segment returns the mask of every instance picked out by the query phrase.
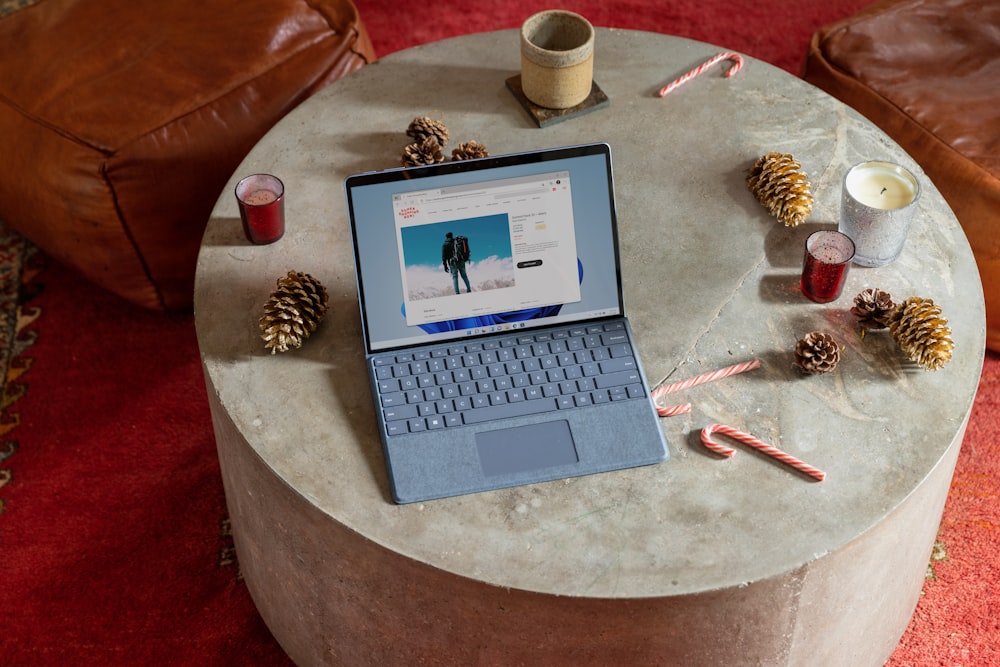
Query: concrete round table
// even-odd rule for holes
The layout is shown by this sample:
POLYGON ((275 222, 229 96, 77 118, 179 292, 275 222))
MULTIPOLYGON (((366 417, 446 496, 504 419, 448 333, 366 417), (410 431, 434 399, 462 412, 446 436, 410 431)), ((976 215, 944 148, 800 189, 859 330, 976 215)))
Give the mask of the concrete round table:
POLYGON ((973 256, 957 221, 924 172, 885 135, 839 102, 780 70, 753 59, 732 79, 722 77, 723 65, 659 99, 658 88, 720 51, 714 46, 661 35, 599 29, 594 78, 610 99, 609 107, 539 129, 504 85, 519 69, 517 31, 473 35, 398 52, 326 88, 279 123, 247 157, 220 198, 206 232, 197 272, 196 321, 229 509, 242 572, 260 613, 282 646, 298 664, 487 664, 880 665, 892 653, 915 607, 981 370, 985 337, 983 296, 973 256), (441 119, 451 131, 452 145, 475 138, 496 154, 606 139, 614 151, 626 302, 650 382, 683 378, 757 357, 762 368, 672 395, 694 405, 693 413, 661 420, 672 458, 654 466, 406 506, 391 503, 365 370, 342 180, 350 173, 397 166, 407 125, 418 114, 441 119), (842 177, 849 165, 871 158, 899 161, 917 174, 925 190, 902 257, 884 269, 851 268, 843 297, 825 306, 806 301, 797 288, 805 238, 812 230, 836 226, 842 177), (861 336, 850 310, 855 293, 876 286, 897 297, 928 296, 942 306, 954 332, 955 358, 942 370, 927 372, 907 363, 885 332, 861 336), (328 288, 332 307, 320 328, 299 350, 271 356, 259 338, 257 320, 277 278, 291 270, 310 272, 328 288), (791 153, 803 163, 818 201, 807 224, 787 229, 768 215, 746 189, 745 172, 755 159, 770 150, 791 153), (287 234, 274 245, 253 247, 243 239, 232 190, 237 179, 252 172, 274 172, 286 185, 287 234), (741 445, 731 460, 709 453, 698 441, 701 428, 717 421, 753 434, 826 471, 828 479, 817 483, 741 445), (806 376, 792 365, 794 342, 812 329, 830 332, 844 347, 841 364, 830 375, 806 376))

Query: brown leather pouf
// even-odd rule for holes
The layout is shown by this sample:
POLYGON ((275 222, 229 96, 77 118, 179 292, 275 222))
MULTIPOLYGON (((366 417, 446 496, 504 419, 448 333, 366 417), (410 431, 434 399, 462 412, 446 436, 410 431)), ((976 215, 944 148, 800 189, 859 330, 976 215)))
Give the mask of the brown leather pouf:
POLYGON ((876 3, 852 17, 819 30, 812 38, 804 78, 835 96, 876 123, 918 162, 947 200, 962 225, 977 260, 986 297, 988 347, 1000 351, 1000 3, 977 0, 891 0, 876 3))
POLYGON ((220 191, 248 151, 275 122, 321 87, 374 59, 371 43, 353 4, 348 0, 170 0, 162 3, 139 0, 43 0, 0 18, 0 217, 53 257, 130 301, 155 309, 182 310, 191 308, 196 260, 204 228, 220 191))

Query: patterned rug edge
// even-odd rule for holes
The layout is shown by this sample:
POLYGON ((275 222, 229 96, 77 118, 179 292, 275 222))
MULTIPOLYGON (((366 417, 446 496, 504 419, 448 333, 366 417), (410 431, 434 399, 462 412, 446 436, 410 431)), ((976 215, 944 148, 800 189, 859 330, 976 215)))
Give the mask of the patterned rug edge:
POLYGON ((35 4, 40 0, 0 0, 0 17, 10 14, 16 11, 30 6, 35 4))
POLYGON ((45 268, 45 257, 36 246, 0 221, 0 344, 0 455, 0 516, 4 513, 6 504, 2 489, 14 479, 14 472, 10 461, 19 448, 16 431, 21 419, 16 405, 28 393, 27 375, 34 363, 30 351, 37 338, 36 324, 42 314, 41 307, 31 304, 42 289, 37 280, 45 268))

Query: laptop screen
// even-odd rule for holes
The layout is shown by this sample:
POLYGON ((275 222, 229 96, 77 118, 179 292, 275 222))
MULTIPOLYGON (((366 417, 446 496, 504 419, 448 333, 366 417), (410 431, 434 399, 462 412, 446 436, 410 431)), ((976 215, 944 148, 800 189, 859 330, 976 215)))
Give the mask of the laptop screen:
POLYGON ((353 238, 363 325, 368 353, 424 344, 623 314, 610 151, 604 143, 351 176, 345 184, 353 238))

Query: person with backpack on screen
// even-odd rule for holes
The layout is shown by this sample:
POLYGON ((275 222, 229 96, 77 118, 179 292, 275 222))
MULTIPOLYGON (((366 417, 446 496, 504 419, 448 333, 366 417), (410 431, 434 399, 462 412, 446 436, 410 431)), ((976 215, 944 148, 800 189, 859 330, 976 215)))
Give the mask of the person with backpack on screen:
POLYGON ((445 241, 442 248, 442 258, 445 272, 451 272, 455 294, 460 294, 459 281, 459 274, 463 280, 468 292, 472 291, 469 279, 466 272, 465 265, 470 256, 468 240, 465 236, 453 236, 453 232, 447 232, 445 241))

